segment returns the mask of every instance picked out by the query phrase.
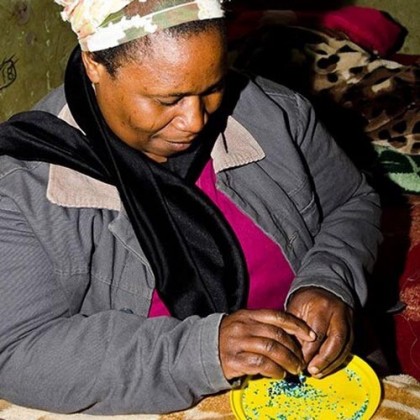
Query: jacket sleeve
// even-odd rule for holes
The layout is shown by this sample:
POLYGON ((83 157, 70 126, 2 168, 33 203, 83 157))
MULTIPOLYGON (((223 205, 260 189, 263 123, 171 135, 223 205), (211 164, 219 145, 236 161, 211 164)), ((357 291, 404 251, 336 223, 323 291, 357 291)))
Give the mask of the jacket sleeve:
MULTIPOLYGON (((218 352, 218 330, 222 314, 214 314, 206 318, 192 317, 182 321, 167 317, 148 319, 118 310, 103 310, 88 316, 71 312, 69 302, 74 297, 68 296, 58 280, 57 271, 21 210, 10 196, 0 193, 0 397, 21 405, 63 413, 83 411, 94 414, 102 414, 166 412, 188 408, 201 397, 230 387, 221 370, 218 352)), ((77 282, 77 272, 71 280, 77 282)))
POLYGON ((308 101, 299 95, 296 95, 296 112, 291 116, 292 122, 290 126, 295 127, 295 139, 314 190, 320 214, 320 228, 314 239, 314 245, 305 255, 297 272, 288 297, 300 288, 311 286, 320 287, 334 293, 352 307, 365 304, 367 297, 366 274, 372 271, 381 237, 380 228, 380 210, 379 197, 367 182, 365 176, 359 172, 317 119, 314 111, 308 101))

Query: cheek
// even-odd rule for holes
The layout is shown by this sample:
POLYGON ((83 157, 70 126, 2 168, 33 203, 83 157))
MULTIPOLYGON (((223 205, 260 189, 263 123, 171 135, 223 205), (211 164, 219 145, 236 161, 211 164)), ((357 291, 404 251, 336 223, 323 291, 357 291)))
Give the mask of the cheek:
POLYGON ((208 96, 205 100, 205 108, 208 114, 211 114, 215 112, 220 106, 222 102, 223 98, 223 93, 215 93, 215 94, 208 96))
POLYGON ((118 120, 119 134, 123 140, 129 141, 130 143, 139 141, 144 142, 171 123, 172 116, 167 113, 160 111, 158 111, 156 106, 137 103, 138 104, 127 106, 125 107, 123 113, 118 120))
POLYGON ((171 122, 173 117, 171 112, 167 110, 163 110, 158 106, 153 104, 148 101, 138 101, 135 103, 126 105, 124 109, 124 117, 121 121, 125 129, 130 130, 135 136, 135 133, 147 136, 152 136, 165 127, 171 122))

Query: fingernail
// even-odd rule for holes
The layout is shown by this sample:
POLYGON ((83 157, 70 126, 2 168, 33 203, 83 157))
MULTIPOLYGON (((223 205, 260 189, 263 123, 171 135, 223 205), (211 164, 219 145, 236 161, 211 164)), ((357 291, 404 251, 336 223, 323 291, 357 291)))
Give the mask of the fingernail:
POLYGON ((309 373, 312 375, 316 375, 320 372, 319 368, 315 367, 312 367, 308 368, 309 373))
POLYGON ((314 340, 318 337, 317 336, 316 333, 314 331, 310 331, 309 335, 313 341, 314 340))

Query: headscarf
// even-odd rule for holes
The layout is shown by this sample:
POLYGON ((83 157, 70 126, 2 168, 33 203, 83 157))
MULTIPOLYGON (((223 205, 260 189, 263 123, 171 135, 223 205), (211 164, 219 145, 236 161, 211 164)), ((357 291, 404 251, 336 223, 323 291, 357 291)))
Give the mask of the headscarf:
POLYGON ((228 115, 231 111, 229 88, 220 109, 211 116, 206 126, 189 150, 168 160, 168 165, 159 164, 120 140, 108 127, 99 109, 94 91, 83 66, 80 48, 76 48, 67 65, 65 85, 67 101, 74 117, 82 131, 75 129, 51 114, 38 111, 19 114, 0 126, 0 153, 23 159, 49 162, 69 167, 92 177, 116 186, 137 238, 150 264, 156 280, 156 289, 174 317, 182 319, 194 314, 203 316, 216 312, 231 312, 245 306, 248 288, 248 277, 243 255, 234 233, 220 212, 194 184, 209 156, 215 140, 224 129, 228 115))
POLYGON ((139 38, 156 31, 192 21, 220 18, 225 15, 221 5, 221 0, 105 0, 53 0, 58 4, 64 6, 64 10, 61 14, 63 19, 70 22, 73 30, 77 35, 82 50, 93 52, 114 47, 139 38))

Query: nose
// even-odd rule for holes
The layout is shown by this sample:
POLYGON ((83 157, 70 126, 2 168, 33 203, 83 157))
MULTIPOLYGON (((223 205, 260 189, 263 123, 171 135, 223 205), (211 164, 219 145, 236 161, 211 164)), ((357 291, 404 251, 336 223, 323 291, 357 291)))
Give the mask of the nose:
POLYGON ((189 133, 197 134, 202 130, 206 123, 208 118, 208 114, 206 109, 205 102, 200 96, 189 96, 184 98, 180 101, 176 116, 173 123, 178 130, 183 131, 189 133))

